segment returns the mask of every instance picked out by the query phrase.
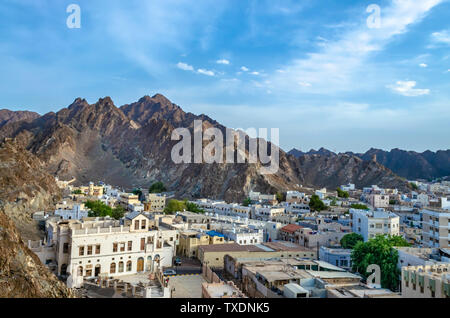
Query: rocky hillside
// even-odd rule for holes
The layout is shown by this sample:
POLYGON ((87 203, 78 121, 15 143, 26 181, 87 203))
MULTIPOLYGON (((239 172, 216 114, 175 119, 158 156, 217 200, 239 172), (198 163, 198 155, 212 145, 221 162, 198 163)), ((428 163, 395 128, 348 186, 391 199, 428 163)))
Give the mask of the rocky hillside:
POLYGON ((0 127, 2 127, 7 124, 21 121, 25 121, 29 122, 41 116, 40 115, 34 112, 24 111, 12 111, 5 109, 1 109, 0 112, 0 127))
MULTIPOLYGON (((241 201, 249 190, 272 192, 295 188, 299 185, 312 186, 321 186, 328 182, 327 186, 334 186, 347 182, 365 185, 376 183, 382 185, 386 182, 393 181, 392 187, 405 183, 388 170, 377 163, 366 163, 358 158, 337 158, 326 159, 322 156, 301 160, 280 150, 280 170, 274 175, 263 175, 258 171, 262 164, 224 164, 175 164, 171 158, 172 147, 179 141, 171 141, 171 135, 175 128, 184 127, 193 132, 194 120, 203 120, 203 129, 215 127, 225 133, 225 127, 205 115, 196 115, 185 112, 162 95, 158 94, 152 97, 146 96, 134 103, 117 108, 108 96, 91 105, 79 98, 72 104, 56 113, 49 113, 29 123, 12 123, 0 128, 0 137, 11 137, 41 159, 49 173, 64 179, 75 176, 80 184, 92 181, 103 181, 130 189, 136 186, 146 187, 156 180, 161 180, 180 197, 204 197, 219 198, 231 201, 241 201)), ((205 140, 204 147, 209 143, 205 140)))
POLYGON ((40 162, 36 157, 12 141, 6 141, 0 145, 0 297, 6 298, 17 297, 36 297, 40 298, 61 297, 72 297, 71 291, 61 282, 41 263, 39 259, 24 243, 24 239, 15 224, 27 235, 34 230, 28 228, 36 226, 31 221, 30 212, 41 210, 52 204, 54 195, 58 196, 58 191, 53 178, 44 171, 40 162))
POLYGON ((53 209, 55 204, 61 197, 61 191, 57 186, 53 177, 44 171, 42 162, 16 142, 11 140, 2 143, 0 147, 0 200, 3 210, 14 222, 23 236, 25 240, 31 239, 35 240, 39 238, 37 233, 38 229, 31 217, 34 212, 53 209))

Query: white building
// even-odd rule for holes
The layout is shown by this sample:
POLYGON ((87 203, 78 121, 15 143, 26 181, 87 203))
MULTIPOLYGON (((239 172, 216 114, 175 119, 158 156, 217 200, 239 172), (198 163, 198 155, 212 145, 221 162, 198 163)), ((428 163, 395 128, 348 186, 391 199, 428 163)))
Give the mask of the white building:
POLYGON ((303 214, 310 213, 310 208, 308 203, 304 203, 303 202, 299 203, 293 203, 289 204, 286 208, 286 212, 288 213, 299 214, 303 214))
POLYGON ((154 272, 158 266, 171 266, 173 256, 176 250, 177 230, 158 229, 154 226, 153 221, 143 214, 134 212, 120 221, 113 220, 108 218, 89 221, 71 221, 59 222, 57 226, 57 235, 53 239, 56 246, 57 275, 67 274, 71 275, 70 281, 76 286, 80 286, 84 277, 96 277, 100 275, 111 277, 134 274, 140 272, 154 272))
POLYGON ((84 204, 69 204, 65 201, 61 202, 63 203, 57 204, 57 208, 54 212, 54 214, 61 217, 62 219, 67 220, 80 220, 83 218, 88 217, 88 210, 86 210, 84 204))
POLYGON ((359 234, 363 236, 365 242, 379 234, 388 234, 393 236, 397 236, 400 234, 399 227, 400 220, 399 216, 391 212, 358 210, 356 209, 350 209, 350 212, 352 220, 352 231, 359 234))
POLYGON ((276 195, 268 194, 262 194, 259 192, 255 192, 251 191, 250 190, 249 195, 250 200, 255 201, 271 201, 276 200, 276 195))
POLYGON ((232 230, 226 231, 223 233, 228 240, 233 241, 240 245, 249 245, 260 244, 264 242, 264 231, 261 229, 257 229, 253 230, 246 228, 233 228, 232 230))
POLYGON ((195 201, 190 201, 190 202, 195 204, 200 208, 209 213, 213 213, 216 206, 216 205, 225 204, 227 203, 224 201, 213 200, 207 199, 199 199, 195 201))
POLYGON ((248 207, 237 204, 218 203, 214 205, 214 213, 221 215, 235 216, 243 218, 250 218, 251 216, 251 207, 248 207))
POLYGON ((370 194, 368 198, 368 202, 372 207, 377 208, 385 208, 389 207, 389 197, 388 195, 380 194, 370 194))
POLYGON ((277 216, 283 215, 285 212, 285 208, 281 207, 277 207, 259 206, 254 206, 253 209, 253 215, 255 219, 262 220, 270 221, 271 220, 277 216))
POLYGON ((306 196, 305 193, 302 193, 298 191, 287 191, 286 196, 286 201, 289 202, 300 202, 304 200, 306 196))
POLYGON ((326 188, 323 188, 319 190, 314 191, 316 192, 315 193, 320 199, 324 199, 326 196, 326 192, 327 194, 326 188))
POLYGON ((350 184, 350 183, 346 185, 341 185, 340 188, 342 191, 354 191, 355 189, 355 184, 350 184))

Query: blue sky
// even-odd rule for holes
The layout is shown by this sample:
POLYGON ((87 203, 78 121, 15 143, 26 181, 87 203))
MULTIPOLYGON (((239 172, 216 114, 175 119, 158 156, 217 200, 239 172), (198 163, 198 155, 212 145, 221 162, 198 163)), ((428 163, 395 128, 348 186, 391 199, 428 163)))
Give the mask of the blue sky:
POLYGON ((82 97, 94 104, 100 97, 111 96, 118 106, 135 101, 144 95, 163 94, 187 111, 206 114, 231 128, 280 128, 280 145, 285 151, 295 147, 303 150, 324 147, 337 151, 365 151, 372 147, 386 149, 399 148, 419 151, 450 148, 450 3, 446 0, 345 0, 247 0, 154 0, 150 1, 84 0, 1 0, 0 5, 0 108, 33 110, 42 114, 68 106, 76 97, 82 97), (69 15, 65 10, 73 2, 81 7, 81 29, 69 29, 65 23, 69 15), (379 28, 368 28, 367 20, 372 14, 365 9, 373 3, 380 8, 381 18, 379 28))

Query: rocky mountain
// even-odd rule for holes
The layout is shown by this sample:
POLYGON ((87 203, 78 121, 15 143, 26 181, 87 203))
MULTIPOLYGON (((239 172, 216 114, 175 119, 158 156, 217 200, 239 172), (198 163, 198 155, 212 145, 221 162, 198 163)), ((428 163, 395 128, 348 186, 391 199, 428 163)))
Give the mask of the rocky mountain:
POLYGON ((287 153, 296 157, 300 157, 304 155, 320 155, 322 156, 333 157, 337 155, 333 152, 329 150, 322 147, 318 150, 311 149, 310 151, 306 152, 296 149, 294 148, 287 153))
POLYGON ((36 297, 40 298, 61 297, 72 297, 72 293, 64 284, 41 263, 39 259, 24 243, 30 231, 25 229, 35 226, 31 221, 30 214, 48 207, 58 195, 59 190, 56 186, 54 178, 45 172, 40 161, 32 154, 13 141, 7 140, 0 145, 0 298, 10 298, 14 297, 23 298, 36 297), (21 235, 22 230, 25 234, 21 235))
MULTIPOLYGON (((370 150, 364 153, 360 153, 346 152, 345 154, 352 156, 356 156, 364 160, 371 160, 376 159, 377 162, 390 169, 396 174, 409 180, 420 179, 424 179, 431 180, 437 178, 442 178, 450 176, 450 150, 440 150, 436 152, 428 151, 421 153, 410 151, 401 150, 396 148, 389 151, 371 148, 370 150)), ((319 151, 312 150, 306 153, 294 148, 289 153, 299 158, 307 154, 318 154, 330 157, 338 155, 322 147, 319 151)))
POLYGON ((428 151, 421 153, 396 149, 390 151, 386 151, 378 149, 371 149, 363 154, 358 155, 362 158, 366 160, 376 155, 377 162, 389 168, 397 174, 410 180, 419 179, 433 179, 448 176, 450 176, 450 150, 443 151, 441 150, 436 152, 428 151))
POLYGON ((7 124, 20 121, 31 121, 39 117, 40 117, 40 115, 34 112, 24 111, 12 111, 5 109, 1 109, 0 112, 0 127, 2 127, 7 124))
MULTIPOLYGON (((175 128, 186 127, 192 133, 195 120, 202 120, 204 129, 214 127, 224 132, 226 128, 206 115, 196 115, 185 112, 162 95, 158 94, 152 97, 146 96, 134 103, 116 107, 110 97, 102 98, 95 104, 89 105, 84 99, 78 98, 70 106, 55 113, 49 113, 30 122, 19 122, 7 124, 0 129, 0 137, 14 138, 18 143, 34 154, 44 163, 46 171, 63 179, 76 177, 79 183, 86 183, 90 181, 103 181, 130 189, 137 186, 146 187, 158 180, 162 181, 180 197, 205 197, 220 198, 229 201, 241 201, 249 190, 272 192, 294 188, 299 185, 335 187, 346 182, 352 182, 361 186, 375 184, 401 187, 406 183, 380 164, 365 161, 353 156, 338 156, 330 157, 319 154, 309 154, 300 158, 288 154, 280 149, 280 168, 276 174, 264 175, 260 173, 261 164, 237 163, 232 164, 220 163, 209 164, 203 163, 192 163, 175 164, 171 158, 172 147, 179 142, 170 139, 175 128)), ((246 143, 251 142, 247 136, 246 143)), ((210 142, 204 141, 205 146, 210 142)))

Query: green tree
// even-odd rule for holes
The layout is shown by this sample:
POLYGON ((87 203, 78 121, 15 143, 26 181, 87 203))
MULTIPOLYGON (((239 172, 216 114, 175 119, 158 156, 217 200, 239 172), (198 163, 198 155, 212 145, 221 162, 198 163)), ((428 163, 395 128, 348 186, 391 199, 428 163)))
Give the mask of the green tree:
POLYGON ((339 188, 337 188, 337 193, 339 198, 349 198, 349 193, 346 191, 344 191, 339 188))
POLYGON ((141 189, 133 189, 132 193, 135 195, 138 195, 139 197, 140 199, 141 197, 143 194, 143 193, 141 189))
POLYGON ((330 205, 331 206, 337 206, 337 202, 336 198, 332 198, 330 205))
POLYGON ((205 213, 205 211, 197 206, 195 203, 188 202, 186 199, 185 202, 186 210, 195 213, 205 213))
POLYGON ((164 210, 165 213, 171 214, 177 212, 183 211, 187 209, 185 201, 180 201, 175 199, 171 199, 167 204, 164 210))
POLYGON ((316 211, 319 212, 323 210, 326 210, 327 208, 323 201, 321 200, 320 199, 318 195, 312 195, 309 204, 310 208, 312 211, 316 211))
POLYGON ((72 194, 80 194, 78 195, 83 194, 81 190, 79 189, 72 191, 72 194))
POLYGON ((368 207, 366 205, 362 204, 352 204, 350 207, 354 209, 367 210, 368 210, 368 207))
POLYGON ((353 249, 356 245, 359 242, 363 242, 364 240, 363 236, 359 234, 355 233, 350 233, 345 235, 344 235, 340 241, 341 246, 346 249, 353 249))
POLYGON ((112 217, 117 220, 122 219, 125 213, 125 209, 121 206, 118 206, 113 209, 112 208, 111 217, 112 217))
POLYGON ((100 201, 90 201, 90 200, 85 203, 85 206, 91 210, 88 214, 89 217, 100 217, 111 216, 112 212, 112 208, 100 201))
POLYGON ((411 189, 412 188, 414 190, 418 190, 418 186, 414 183, 411 182, 409 185, 411 189))
POLYGON ((159 193, 167 191, 167 190, 163 183, 161 182, 157 182, 153 184, 152 184, 149 189, 149 193, 159 193))
POLYGON ((279 203, 282 203, 280 202, 286 201, 286 194, 282 192, 277 192, 276 194, 276 198, 279 203))
POLYGON ((250 198, 246 198, 243 202, 243 206, 249 206, 251 203, 251 199, 250 198))
POLYGON ((381 272, 381 284, 383 288, 387 288, 394 291, 398 290, 400 271, 397 266, 398 262, 398 251, 392 247, 397 246, 410 246, 402 237, 397 237, 382 235, 377 235, 376 237, 371 239, 367 242, 358 242, 351 253, 352 265, 352 270, 359 273, 366 278, 371 274, 366 272, 367 267, 372 264, 376 264, 380 266, 381 272))

